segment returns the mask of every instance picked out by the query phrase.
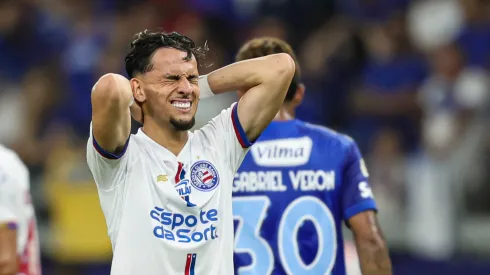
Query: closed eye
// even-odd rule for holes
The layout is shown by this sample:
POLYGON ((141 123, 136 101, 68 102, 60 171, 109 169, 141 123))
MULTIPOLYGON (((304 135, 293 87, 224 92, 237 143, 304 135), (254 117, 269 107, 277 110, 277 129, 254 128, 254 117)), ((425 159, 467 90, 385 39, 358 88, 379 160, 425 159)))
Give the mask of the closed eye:
POLYGON ((198 76, 196 75, 190 75, 189 77, 188 75, 188 80, 189 82, 194 84, 198 82, 198 76))
POLYGON ((167 75, 164 77, 168 80, 171 80, 176 81, 180 80, 180 76, 178 75, 167 75))

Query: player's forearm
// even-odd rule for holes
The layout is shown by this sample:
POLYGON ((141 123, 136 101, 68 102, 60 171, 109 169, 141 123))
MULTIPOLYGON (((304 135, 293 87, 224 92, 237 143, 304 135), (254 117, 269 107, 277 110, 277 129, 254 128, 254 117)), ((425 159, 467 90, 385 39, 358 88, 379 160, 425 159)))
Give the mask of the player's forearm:
POLYGON ((2 245, 0 245, 0 275, 15 275, 17 272, 18 266, 16 252, 15 241, 12 242, 11 240, 8 241, 2 238, 5 236, 1 236, 0 240, 3 239, 4 241, 2 245), (3 245, 8 243, 9 241, 10 245, 3 245))
POLYGON ((293 74, 294 74, 295 65, 293 59, 287 54, 281 53, 237 62, 214 71, 208 75, 208 79, 209 85, 214 94, 219 94, 224 92, 240 90, 248 90, 259 85, 277 81, 290 82, 293 74))
POLYGON ((363 275, 392 275, 392 269, 391 262, 389 256, 388 250, 384 241, 380 240, 374 240, 370 241, 358 242, 357 246, 361 269, 363 275))
POLYGON ((18 268, 16 243, 17 237, 17 231, 12 229, 4 224, 5 223, 0 222, 0 275, 4 275, 7 274, 12 275, 16 274, 18 268))
POLYGON ((14 262, 5 264, 0 263, 0 275, 16 275, 17 273, 17 262, 14 262))

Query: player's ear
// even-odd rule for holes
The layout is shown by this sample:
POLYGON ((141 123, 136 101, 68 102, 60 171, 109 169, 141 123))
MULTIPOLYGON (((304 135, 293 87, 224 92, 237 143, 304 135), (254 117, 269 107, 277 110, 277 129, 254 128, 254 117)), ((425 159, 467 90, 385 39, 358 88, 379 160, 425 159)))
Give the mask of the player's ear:
POLYGON ((142 84, 143 86, 143 84, 140 79, 136 78, 132 78, 130 81, 131 86, 133 95, 136 101, 141 103, 145 101, 146 100, 146 96, 143 90, 142 84))
POLYGON ((295 107, 299 106, 302 102, 304 98, 305 94, 305 87, 302 83, 297 86, 296 92, 292 100, 292 102, 295 107))

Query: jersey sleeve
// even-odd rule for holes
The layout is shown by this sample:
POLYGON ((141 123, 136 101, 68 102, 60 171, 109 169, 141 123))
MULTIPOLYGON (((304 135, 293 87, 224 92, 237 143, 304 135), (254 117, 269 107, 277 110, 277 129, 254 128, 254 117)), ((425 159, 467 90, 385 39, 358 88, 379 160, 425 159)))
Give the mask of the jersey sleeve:
POLYGON ((208 124, 201 128, 201 132, 207 145, 217 148, 219 154, 223 154, 226 161, 230 164, 230 168, 234 171, 238 168, 253 142, 249 140, 239 120, 237 111, 238 105, 237 103, 233 103, 230 107, 222 111, 219 115, 212 119, 208 124))
POLYGON ((5 191, 0 188, 0 227, 3 228, 16 229, 18 225, 18 218, 15 212, 15 209, 19 209, 19 205, 17 205, 18 198, 11 192, 5 191))
POLYGON ((101 148, 93 136, 92 131, 92 123, 90 126, 90 136, 87 143, 87 163, 91 171, 97 186, 100 190, 107 191, 111 190, 116 187, 125 180, 129 166, 131 155, 132 157, 130 142, 130 138, 128 138, 124 147, 119 154, 110 153, 101 148))
POLYGON ((363 159, 357 145, 352 141, 349 150, 343 172, 343 180, 341 189, 342 195, 341 193, 343 219, 346 221, 357 214, 369 210, 377 211, 376 203, 368 179, 369 175, 363 159))
POLYGON ((19 223, 21 223, 21 217, 19 217, 19 212, 23 205, 23 195, 19 187, 29 183, 28 182, 28 175, 24 175, 20 172, 24 171, 5 171, 5 167, 0 167, 0 227, 12 229, 17 229, 19 223), (27 183, 22 183, 25 179, 27 183))

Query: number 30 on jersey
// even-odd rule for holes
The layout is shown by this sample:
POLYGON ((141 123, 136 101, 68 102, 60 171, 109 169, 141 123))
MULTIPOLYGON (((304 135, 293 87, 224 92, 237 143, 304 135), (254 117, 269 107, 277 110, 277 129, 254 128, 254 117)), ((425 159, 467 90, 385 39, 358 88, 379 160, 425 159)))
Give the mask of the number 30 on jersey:
MULTIPOLYGON (((335 262, 337 250, 335 222, 331 212, 325 204, 317 198, 308 196, 299 198, 291 202, 283 213, 279 225, 277 236, 278 252, 283 268, 287 274, 300 274, 304 275, 323 274, 330 274, 335 262), (306 220, 312 221, 316 229, 319 243, 316 256, 310 264, 306 265, 299 254, 297 238, 297 234, 300 227, 306 220)), ((265 196, 233 198, 233 206, 234 218, 239 220, 235 241, 235 253, 247 253, 252 257, 252 262, 249 266, 239 268, 238 273, 242 275, 271 274, 274 266, 274 258, 272 250, 267 241, 260 236, 260 231, 263 221, 268 216, 266 212, 270 204, 269 198, 265 196), (245 220, 247 225, 243 226, 245 220)))

